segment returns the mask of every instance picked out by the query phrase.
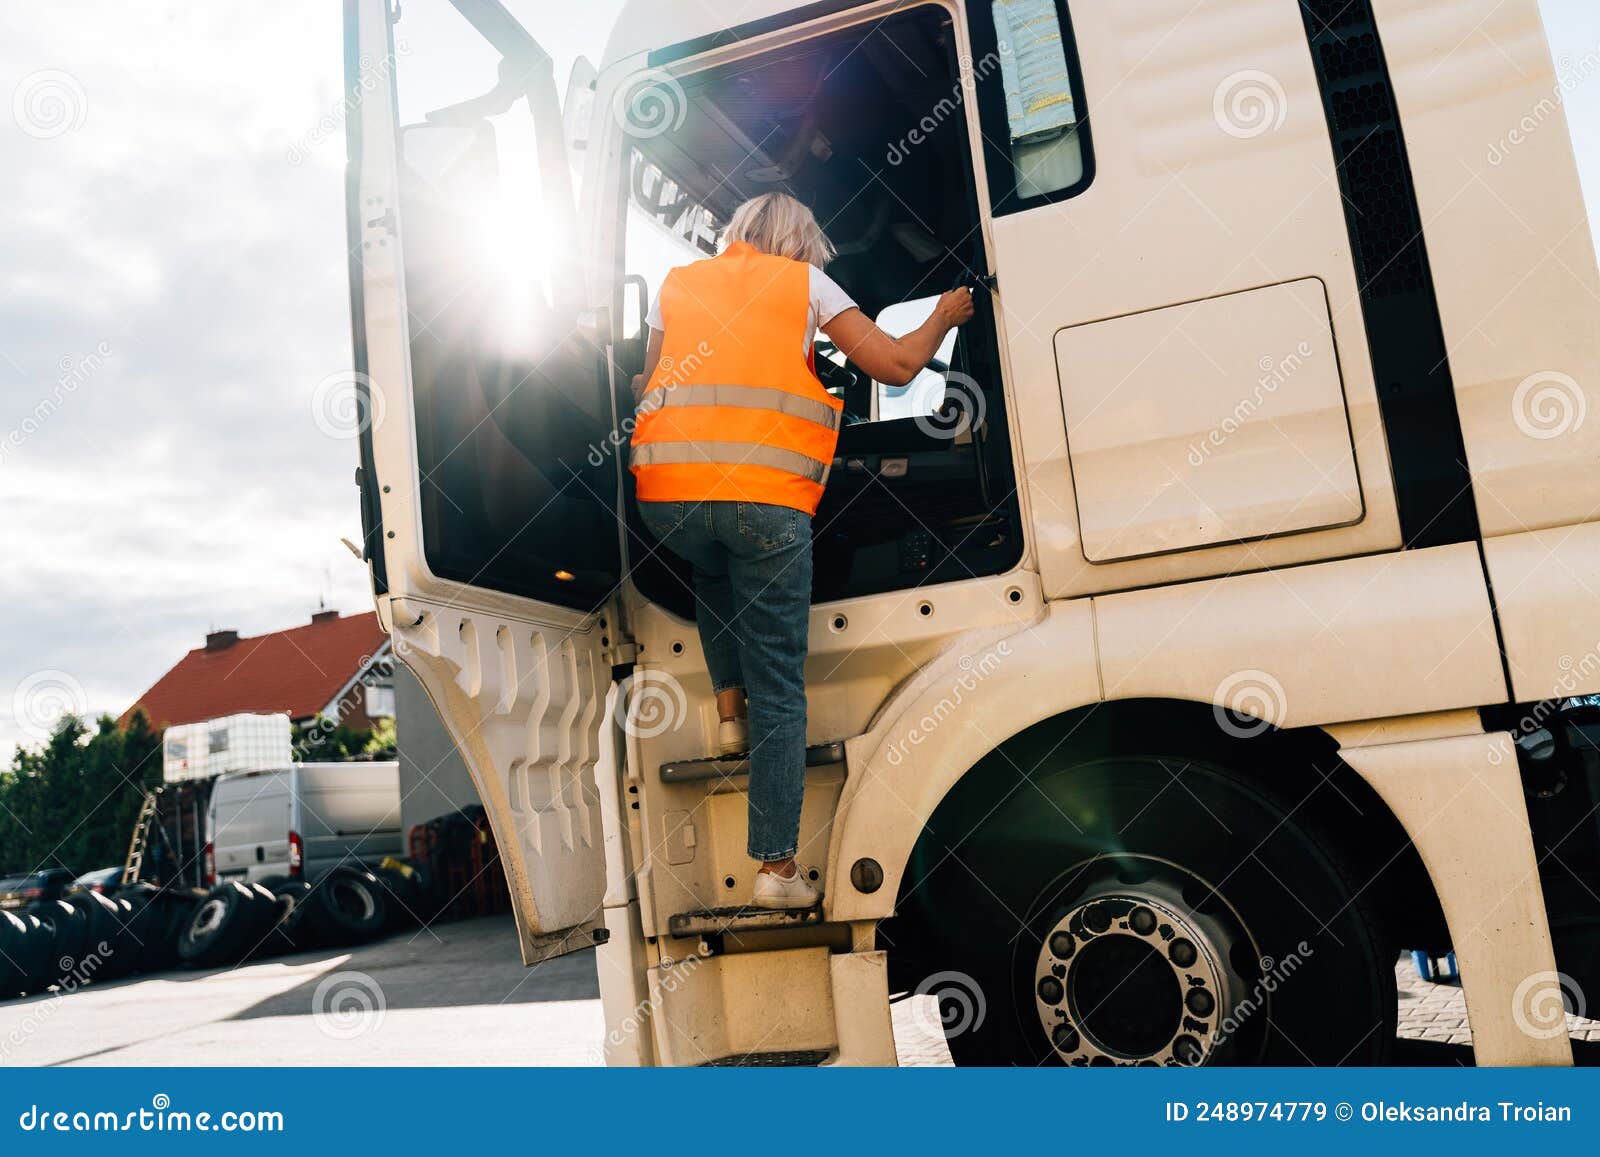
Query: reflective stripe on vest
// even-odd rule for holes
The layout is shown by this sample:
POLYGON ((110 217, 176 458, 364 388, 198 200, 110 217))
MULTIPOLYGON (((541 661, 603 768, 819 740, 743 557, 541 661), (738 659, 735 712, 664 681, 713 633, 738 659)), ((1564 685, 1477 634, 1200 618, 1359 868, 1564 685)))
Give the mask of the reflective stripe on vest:
POLYGON ((824 483, 831 465, 798 453, 757 443, 696 441, 647 443, 633 448, 632 463, 634 467, 674 464, 702 464, 733 467, 752 465, 782 470, 820 484, 824 483))
POLYGON ((769 410, 814 422, 836 432, 840 427, 843 412, 825 403, 773 388, 715 384, 668 386, 649 391, 637 411, 642 414, 668 407, 723 406, 769 410))

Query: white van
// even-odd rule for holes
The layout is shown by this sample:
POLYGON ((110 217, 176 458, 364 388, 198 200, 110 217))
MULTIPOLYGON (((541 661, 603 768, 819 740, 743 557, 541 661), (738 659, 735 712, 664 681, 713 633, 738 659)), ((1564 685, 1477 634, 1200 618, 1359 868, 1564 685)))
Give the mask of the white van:
POLYGON ((278 875, 313 880, 342 863, 376 861, 390 855, 403 855, 398 762, 306 763, 279 769, 230 773, 219 778, 213 788, 208 815, 208 841, 205 852, 208 881, 232 879, 254 881, 278 875))

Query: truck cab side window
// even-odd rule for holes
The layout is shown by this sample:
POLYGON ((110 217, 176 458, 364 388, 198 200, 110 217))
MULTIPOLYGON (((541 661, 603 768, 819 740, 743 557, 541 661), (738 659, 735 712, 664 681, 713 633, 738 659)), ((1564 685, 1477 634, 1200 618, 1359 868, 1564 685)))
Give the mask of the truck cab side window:
POLYGON ((978 92, 993 212, 1008 213, 1075 196, 1093 180, 1093 159, 1085 98, 1068 16, 1064 0, 993 0, 972 9, 973 69, 978 92))

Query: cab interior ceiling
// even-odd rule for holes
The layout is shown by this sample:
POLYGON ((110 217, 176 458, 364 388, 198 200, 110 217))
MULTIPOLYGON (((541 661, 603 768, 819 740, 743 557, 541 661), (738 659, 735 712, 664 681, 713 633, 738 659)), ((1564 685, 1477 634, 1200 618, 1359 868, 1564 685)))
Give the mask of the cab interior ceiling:
POLYGON ((686 108, 681 127, 638 144, 639 151, 724 224, 742 201, 767 191, 784 190, 811 207, 840 254, 828 271, 871 317, 890 304, 952 288, 973 265, 981 244, 969 171, 961 151, 967 146, 950 16, 941 8, 927 7, 834 33, 683 80, 686 108))

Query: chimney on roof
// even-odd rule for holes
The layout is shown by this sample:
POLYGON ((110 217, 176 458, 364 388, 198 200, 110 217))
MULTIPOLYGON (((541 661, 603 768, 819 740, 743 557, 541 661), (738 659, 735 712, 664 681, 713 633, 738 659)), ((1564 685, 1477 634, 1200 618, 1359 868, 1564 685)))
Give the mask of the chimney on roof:
POLYGON ((205 651, 210 652, 216 652, 224 650, 238 642, 239 636, 237 630, 219 630, 208 633, 205 640, 205 651))
POLYGON ((340 612, 335 609, 324 609, 313 613, 310 620, 313 625, 337 620, 340 616, 340 612))

